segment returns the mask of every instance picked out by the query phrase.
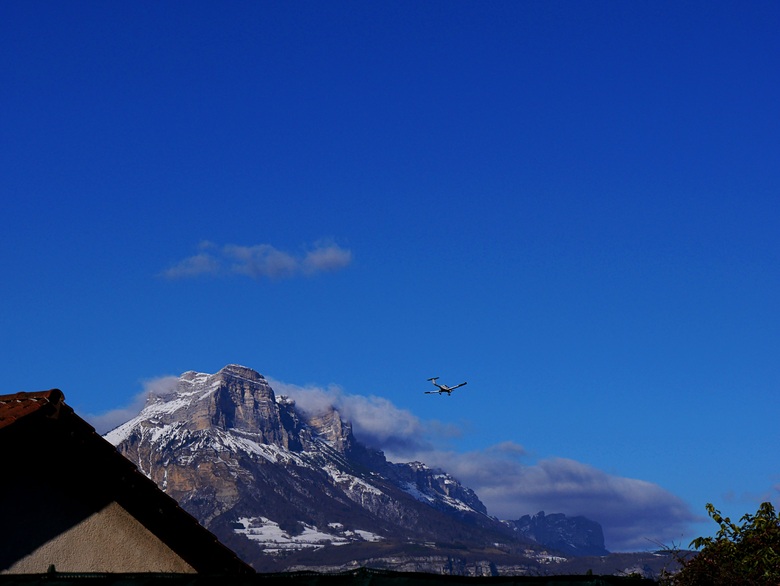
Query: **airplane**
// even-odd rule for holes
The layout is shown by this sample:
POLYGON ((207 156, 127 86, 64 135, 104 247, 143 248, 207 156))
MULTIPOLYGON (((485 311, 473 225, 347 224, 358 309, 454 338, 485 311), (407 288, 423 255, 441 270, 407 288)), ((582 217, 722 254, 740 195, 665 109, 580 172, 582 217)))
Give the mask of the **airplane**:
POLYGON ((458 388, 467 384, 467 382, 461 383, 452 387, 442 384, 437 383, 436 380, 440 377, 433 377, 426 380, 431 381, 439 389, 434 391, 425 391, 425 394, 440 394, 445 393, 449 396, 451 396, 452 391, 458 388))

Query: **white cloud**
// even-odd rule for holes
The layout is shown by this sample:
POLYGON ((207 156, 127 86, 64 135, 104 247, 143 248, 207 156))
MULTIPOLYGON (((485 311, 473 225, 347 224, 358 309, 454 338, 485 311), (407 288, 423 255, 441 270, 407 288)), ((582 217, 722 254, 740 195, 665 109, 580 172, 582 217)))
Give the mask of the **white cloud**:
POLYGON ((221 248, 224 259, 229 265, 228 269, 230 273, 243 274, 255 278, 267 277, 273 279, 278 279, 293 276, 299 269, 300 261, 290 254, 279 250, 268 244, 261 244, 253 246, 245 246, 227 245, 221 248))
POLYGON ((321 242, 313 249, 308 251, 302 262, 303 269, 307 274, 311 274, 319 272, 330 272, 339 270, 347 266, 351 263, 352 257, 351 251, 341 248, 334 244, 323 243, 321 242))
POLYGON ((293 277, 299 275, 312 275, 324 272, 333 272, 347 267, 352 262, 352 254, 350 250, 342 248, 332 242, 322 241, 318 242, 310 249, 298 254, 280 250, 269 244, 260 244, 249 246, 243 246, 231 244, 219 245, 206 241, 199 245, 201 252, 180 261, 162 272, 162 276, 173 280, 201 276, 243 275, 256 279, 265 278, 275 280, 293 277))
POLYGON ((175 265, 164 271, 163 275, 171 279, 176 279, 193 277, 205 274, 215 273, 219 271, 219 261, 211 255, 207 253, 199 253, 199 254, 186 258, 175 265))

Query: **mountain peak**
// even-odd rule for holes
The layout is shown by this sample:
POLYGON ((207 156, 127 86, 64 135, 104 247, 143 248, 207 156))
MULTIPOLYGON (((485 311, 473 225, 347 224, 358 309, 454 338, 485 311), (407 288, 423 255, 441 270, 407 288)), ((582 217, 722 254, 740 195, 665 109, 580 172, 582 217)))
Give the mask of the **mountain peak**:
POLYGON ((503 524, 489 517, 475 494, 448 475, 418 462, 409 465, 389 463, 381 453, 364 447, 352 436, 352 426, 333 405, 313 412, 299 410, 294 401, 282 396, 277 397, 265 378, 254 370, 231 363, 214 374, 189 371, 182 374, 171 391, 151 396, 141 414, 105 436, 128 458, 201 521, 229 541, 239 539, 253 559, 275 558, 270 545, 253 546, 254 539, 277 525, 293 539, 303 530, 302 541, 317 528, 317 540, 356 543, 390 538, 400 543, 430 543, 438 539, 453 543, 466 537, 476 543, 493 542, 509 535, 503 524))
POLYGON ((262 375, 251 369, 231 363, 213 375, 189 370, 180 376, 174 388, 164 392, 150 393, 143 409, 139 415, 107 434, 106 438, 116 445, 125 439, 130 432, 139 425, 148 429, 157 429, 158 434, 171 427, 193 431, 215 428, 224 430, 233 429, 265 434, 264 441, 271 443, 282 440, 279 436, 269 432, 280 427, 279 412, 273 390, 262 375))
POLYGON ((215 374, 218 375, 232 376, 242 378, 253 381, 266 381, 263 375, 252 369, 238 364, 228 364, 215 374))

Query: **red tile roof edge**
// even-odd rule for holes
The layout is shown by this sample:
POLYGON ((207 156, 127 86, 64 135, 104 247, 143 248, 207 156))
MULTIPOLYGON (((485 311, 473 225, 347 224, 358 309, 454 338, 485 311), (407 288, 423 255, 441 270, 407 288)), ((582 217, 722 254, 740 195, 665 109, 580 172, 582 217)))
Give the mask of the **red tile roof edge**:
POLYGON ((10 425, 18 420, 38 412, 45 408, 49 408, 50 413, 47 414, 56 416, 64 402, 64 393, 57 388, 45 391, 31 392, 19 392, 7 395, 0 395, 0 428, 10 425))

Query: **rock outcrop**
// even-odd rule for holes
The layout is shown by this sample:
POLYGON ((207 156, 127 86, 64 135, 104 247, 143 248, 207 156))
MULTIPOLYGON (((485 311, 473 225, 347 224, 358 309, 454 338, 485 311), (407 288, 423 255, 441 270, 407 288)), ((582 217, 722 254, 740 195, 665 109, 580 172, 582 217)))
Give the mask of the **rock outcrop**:
POLYGON ((533 516, 526 515, 515 521, 508 521, 507 524, 514 528, 518 534, 542 544, 554 550, 573 556, 601 556, 610 553, 605 549, 603 532, 601 526, 596 522, 581 516, 568 517, 563 514, 551 514, 547 515, 542 511, 533 516))

